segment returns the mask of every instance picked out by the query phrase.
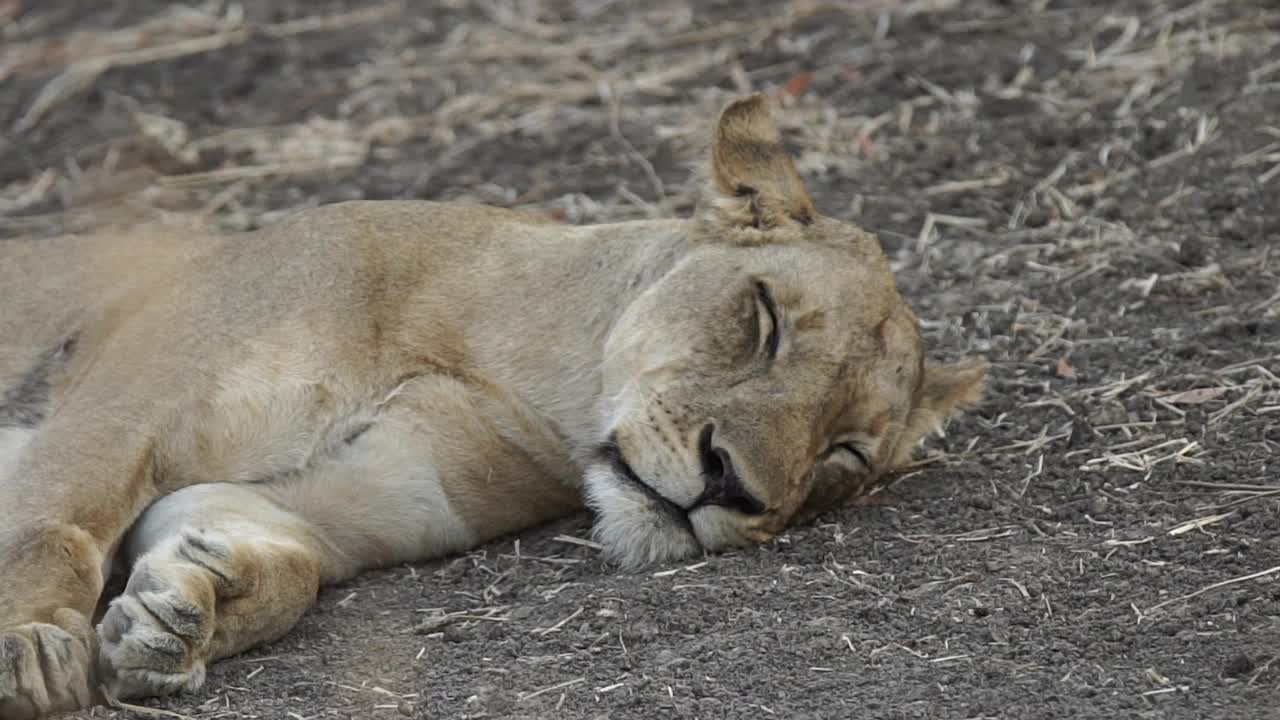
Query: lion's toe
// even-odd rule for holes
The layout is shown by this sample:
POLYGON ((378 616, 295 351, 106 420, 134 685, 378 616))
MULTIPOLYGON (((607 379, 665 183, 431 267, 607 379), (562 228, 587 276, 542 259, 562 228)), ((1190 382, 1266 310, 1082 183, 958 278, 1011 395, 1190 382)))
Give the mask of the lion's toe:
POLYGON ((142 668, 114 669, 104 680, 104 686, 112 697, 120 699, 157 697, 196 690, 203 685, 205 678, 204 664, 200 663, 198 668, 193 668, 190 672, 169 673, 142 668))
POLYGON ((127 593, 114 600, 99 626, 100 641, 99 666, 105 687, 115 698, 153 697, 198 689, 204 682, 209 620, 202 609, 174 592, 127 593))
POLYGON ((163 556, 145 560, 134 569, 125 592, 114 600, 98 626, 101 643, 98 660, 105 687, 117 698, 151 697, 198 689, 203 684, 214 623, 214 594, 201 566, 173 562, 163 556))

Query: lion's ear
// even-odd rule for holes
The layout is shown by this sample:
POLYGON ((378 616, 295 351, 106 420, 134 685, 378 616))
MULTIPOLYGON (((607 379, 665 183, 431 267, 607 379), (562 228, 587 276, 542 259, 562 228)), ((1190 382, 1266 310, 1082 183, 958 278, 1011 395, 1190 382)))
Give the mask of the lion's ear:
POLYGON ((974 406, 982 397, 990 364, 983 358, 973 358, 950 364, 926 363, 920 389, 914 407, 909 413, 903 434, 900 438, 892 465, 897 466, 909 461, 912 449, 926 434, 938 430, 946 419, 954 413, 974 406))
POLYGON ((769 229, 791 220, 805 224, 812 221, 816 211, 790 156, 783 146, 780 132, 773 120, 765 96, 759 93, 732 101, 721 111, 714 134, 710 160, 711 205, 721 225, 769 229))

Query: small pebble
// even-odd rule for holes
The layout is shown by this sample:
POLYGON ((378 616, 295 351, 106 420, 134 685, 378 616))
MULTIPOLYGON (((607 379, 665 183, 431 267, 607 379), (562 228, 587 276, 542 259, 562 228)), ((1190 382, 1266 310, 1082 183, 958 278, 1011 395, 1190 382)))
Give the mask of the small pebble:
POLYGON ((1176 257, 1177 262, 1187 267, 1200 267, 1205 264, 1206 256, 1205 244, 1198 236, 1190 236, 1181 241, 1176 257))
POLYGON ((1028 213, 1024 221, 1025 225, 1030 228, 1040 228, 1046 226, 1053 219, 1051 213, 1046 209, 1038 207, 1028 213))
POLYGON ((1108 500, 1106 496, 1100 495, 1094 495, 1089 502, 1089 512, 1091 516, 1099 516, 1105 513, 1108 508, 1108 500))
POLYGON ((1224 668, 1224 674, 1228 677, 1237 677, 1246 674, 1253 668, 1253 664, 1250 658, 1246 655, 1242 653, 1236 653, 1226 664, 1224 668))

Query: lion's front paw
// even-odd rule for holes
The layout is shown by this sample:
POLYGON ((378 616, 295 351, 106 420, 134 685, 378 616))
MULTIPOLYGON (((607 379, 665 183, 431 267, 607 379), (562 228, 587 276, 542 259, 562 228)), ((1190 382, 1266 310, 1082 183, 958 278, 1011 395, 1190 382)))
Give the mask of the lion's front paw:
POLYGON ((184 690, 196 690, 203 684, 213 631, 216 599, 212 576, 220 577, 218 568, 224 556, 221 543, 201 533, 186 533, 164 551, 145 555, 132 570, 125 592, 113 601, 99 626, 101 645, 99 663, 104 685, 117 698, 133 698, 167 695, 184 690))
POLYGON ((92 659, 94 648, 93 628, 83 615, 73 610, 64 609, 55 612, 54 623, 31 623, 0 631, 0 717, 4 720, 25 720, 42 717, 50 713, 87 708, 93 701, 92 659))

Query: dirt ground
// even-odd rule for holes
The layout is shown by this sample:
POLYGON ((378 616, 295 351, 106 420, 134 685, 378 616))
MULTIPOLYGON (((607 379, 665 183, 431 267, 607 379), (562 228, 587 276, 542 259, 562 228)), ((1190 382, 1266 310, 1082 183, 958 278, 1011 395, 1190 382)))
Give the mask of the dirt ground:
MULTIPOLYGON (((1280 7, 1244 0, 790 2, 555 0, 373 4, 263 0, 235 5, 0 0, 0 236, 35 235, 94 223, 105 203, 125 201, 138 213, 199 209, 228 227, 252 227, 297 207, 348 198, 459 198, 542 209, 574 224, 690 211, 695 191, 688 175, 715 111, 735 92, 768 91, 820 209, 878 232, 939 358, 982 352, 994 363, 990 397, 920 451, 925 464, 899 478, 879 500, 833 513, 766 546, 628 574, 607 565, 589 544, 586 514, 438 562, 376 572, 324 591, 319 605, 287 639, 214 666, 204 690, 147 704, 167 717, 228 718, 1250 718, 1280 718, 1280 140, 1280 7)), ((86 717, 147 717, 137 712, 98 709, 86 717)))

